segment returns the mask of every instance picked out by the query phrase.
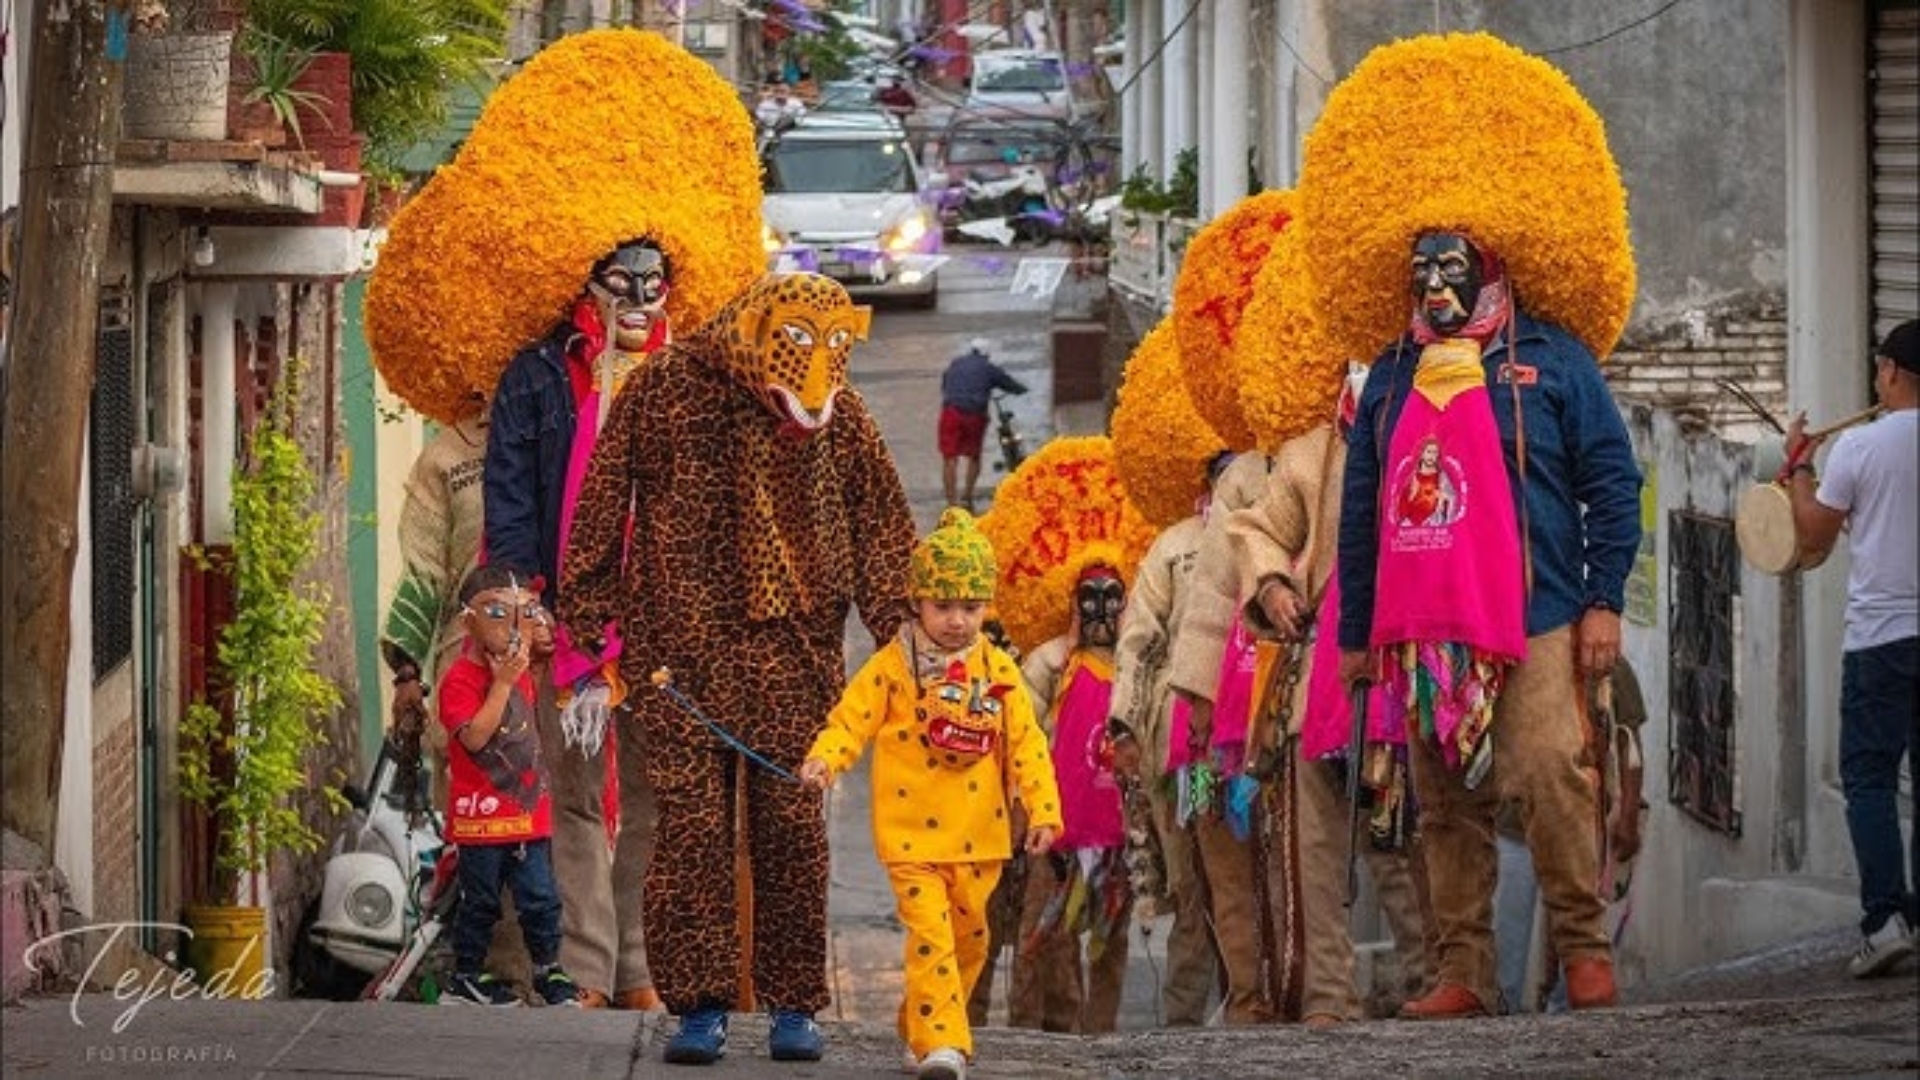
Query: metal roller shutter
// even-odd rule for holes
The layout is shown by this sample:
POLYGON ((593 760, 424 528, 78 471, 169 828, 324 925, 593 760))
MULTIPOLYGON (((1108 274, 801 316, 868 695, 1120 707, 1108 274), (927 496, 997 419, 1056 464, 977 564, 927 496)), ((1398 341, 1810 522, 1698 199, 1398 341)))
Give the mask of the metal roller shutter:
POLYGON ((1880 4, 1874 25, 1872 51, 1872 299, 1873 341, 1878 342, 1897 323, 1920 316, 1920 3, 1880 4))

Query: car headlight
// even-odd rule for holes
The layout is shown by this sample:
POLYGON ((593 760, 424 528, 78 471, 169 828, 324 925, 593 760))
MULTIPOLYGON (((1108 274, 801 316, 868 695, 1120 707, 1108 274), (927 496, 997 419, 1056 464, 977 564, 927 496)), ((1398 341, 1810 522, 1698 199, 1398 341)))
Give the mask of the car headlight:
POLYGON ((924 213, 916 211, 888 231, 885 240, 885 246, 888 251, 896 254, 916 249, 930 230, 924 213))
POLYGON ((347 912, 354 921, 364 927, 375 928, 383 925, 391 918, 394 908, 394 898, 390 891, 378 883, 368 882, 356 887, 349 896, 347 912))
POLYGON ((768 254, 776 253, 787 246, 787 238, 770 225, 763 222, 762 238, 763 248, 768 254))

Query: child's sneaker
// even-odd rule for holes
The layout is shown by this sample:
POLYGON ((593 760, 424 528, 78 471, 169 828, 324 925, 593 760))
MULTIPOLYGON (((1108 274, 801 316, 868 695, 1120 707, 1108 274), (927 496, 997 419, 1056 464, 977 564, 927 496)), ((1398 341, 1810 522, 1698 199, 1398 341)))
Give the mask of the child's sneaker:
POLYGON ((1903 915, 1896 913, 1883 924, 1880 929, 1866 936, 1850 960, 1848 967, 1849 974, 1855 978, 1869 978, 1883 973, 1906 956, 1913 953, 1916 947, 1914 935, 1903 915))
POLYGON ((497 1008, 518 1007, 524 1004, 510 986, 488 973, 473 973, 455 972, 441 992, 439 999, 442 1004, 474 1004, 497 1008))
POLYGON ((918 1080, 965 1080, 967 1069, 966 1056, 960 1051, 953 1048, 942 1047, 932 1051, 920 1062, 917 1074, 918 1080))
POLYGON ((921 1058, 909 1047, 903 1049, 902 1068, 902 1075, 917 1077, 921 1058))
POLYGON ((557 964, 536 972, 533 981, 535 991, 547 1006, 567 1006, 578 1007, 582 1005, 580 989, 566 972, 557 964))

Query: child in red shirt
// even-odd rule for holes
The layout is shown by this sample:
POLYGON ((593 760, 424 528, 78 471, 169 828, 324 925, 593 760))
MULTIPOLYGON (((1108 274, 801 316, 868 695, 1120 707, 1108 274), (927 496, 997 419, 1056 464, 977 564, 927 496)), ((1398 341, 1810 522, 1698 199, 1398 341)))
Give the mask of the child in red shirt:
POLYGON ((533 966, 533 988, 548 1005, 577 1005, 577 989, 557 962, 561 932, 561 906, 551 862, 551 797, 535 723, 535 688, 528 670, 532 653, 551 650, 551 621, 525 575, 497 563, 471 571, 460 590, 466 646, 444 675, 440 686, 439 717, 449 736, 450 798, 447 839, 458 847, 461 896, 452 936, 456 972, 441 1000, 501 1007, 522 1004, 507 984, 485 971, 489 943, 500 916, 502 889, 511 886, 522 932, 533 966))

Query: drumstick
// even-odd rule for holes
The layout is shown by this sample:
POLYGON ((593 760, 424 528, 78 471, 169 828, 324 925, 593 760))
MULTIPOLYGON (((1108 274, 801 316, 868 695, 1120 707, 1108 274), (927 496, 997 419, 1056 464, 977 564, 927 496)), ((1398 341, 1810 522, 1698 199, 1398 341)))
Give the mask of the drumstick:
POLYGON ((1784 435, 1786 430, 1775 416, 1749 392, 1737 383, 1727 379, 1717 379, 1717 384, 1734 396, 1760 419, 1769 425, 1776 433, 1784 435))
POLYGON ((1809 440, 1817 440, 1850 427, 1873 420, 1879 416, 1883 407, 1876 405, 1826 427, 1807 432, 1805 437, 1809 440))

